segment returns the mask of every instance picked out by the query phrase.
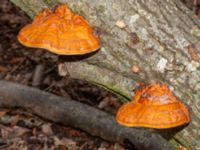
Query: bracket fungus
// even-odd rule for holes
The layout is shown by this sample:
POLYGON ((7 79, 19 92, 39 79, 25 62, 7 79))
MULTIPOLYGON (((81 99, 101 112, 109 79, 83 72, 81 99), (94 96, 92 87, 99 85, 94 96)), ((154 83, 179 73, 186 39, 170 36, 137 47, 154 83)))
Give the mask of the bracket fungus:
POLYGON ((162 129, 163 128, 170 128, 182 125, 190 122, 189 112, 186 106, 180 101, 178 99, 170 90, 168 86, 165 84, 156 83, 156 84, 149 85, 143 86, 136 90, 135 95, 135 96, 132 101, 120 107, 117 113, 116 118, 117 122, 123 125, 131 127, 136 126, 138 126, 162 129))
POLYGON ((30 47, 43 48, 60 55, 75 55, 86 54, 98 50, 100 47, 100 39, 94 34, 93 30, 87 21, 83 17, 76 14, 69 9, 66 4, 62 4, 56 8, 55 12, 53 12, 48 9, 46 9, 38 14, 34 19, 34 21, 30 24, 29 24, 22 28, 18 35, 18 40, 24 45, 30 47))

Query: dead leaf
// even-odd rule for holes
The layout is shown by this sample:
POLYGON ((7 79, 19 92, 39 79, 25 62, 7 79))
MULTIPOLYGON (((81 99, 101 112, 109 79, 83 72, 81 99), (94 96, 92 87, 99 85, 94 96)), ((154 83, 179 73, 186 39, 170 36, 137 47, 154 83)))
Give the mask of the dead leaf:
POLYGON ((19 137, 30 131, 29 129, 17 126, 14 126, 12 131, 9 136, 12 137, 19 137))
POLYGON ((19 115, 17 115, 13 117, 10 123, 11 126, 15 126, 19 120, 20 119, 19 115))
POLYGON ((1 130, 1 137, 4 139, 8 139, 8 137, 10 133, 12 130, 11 128, 5 127, 6 128, 1 128, 0 132, 1 130))
POLYGON ((55 145, 57 146, 62 145, 62 143, 60 139, 57 137, 55 136, 53 137, 55 145))
POLYGON ((23 61, 24 61, 25 57, 14 57, 11 61, 12 64, 17 64, 23 61))
POLYGON ((61 139, 61 141, 62 145, 66 146, 68 149, 69 150, 77 150, 78 148, 76 142, 72 140, 67 138, 65 138, 61 139))
POLYGON ((0 111, 0 117, 4 116, 8 111, 9 110, 4 110, 6 109, 0 111))
POLYGON ((40 120, 36 118, 27 118, 29 119, 25 119, 23 120, 26 127, 31 128, 37 127, 42 125, 42 124, 41 120, 40 120))
POLYGON ((62 97, 64 97, 68 99, 70 99, 70 97, 68 93, 62 88, 60 88, 60 92, 62 97))
POLYGON ((42 128, 43 133, 44 133, 49 136, 52 135, 53 135, 53 130, 52 132, 51 124, 47 123, 48 124, 43 124, 41 128, 42 128))
POLYGON ((12 144, 9 149, 12 150, 28 150, 28 144, 27 146, 26 142, 19 138, 16 138, 12 140, 12 144))
POLYGON ((102 142, 100 146, 97 150, 109 150, 110 148, 109 144, 105 142, 102 142))
POLYGON ((72 128, 66 127, 64 127, 63 130, 67 132, 70 136, 74 136, 78 137, 82 136, 83 137, 83 135, 80 135, 82 134, 78 131, 72 128))
POLYGON ((23 18, 14 14, 7 14, 2 16, 1 17, 1 21, 8 22, 11 24, 18 24, 24 21, 23 18))
POLYGON ((9 69, 7 67, 0 65, 0 73, 6 73, 9 69))
POLYGON ((110 150, 107 148, 101 148, 101 147, 96 150, 110 150))
POLYGON ((115 143, 113 147, 113 150, 124 150, 126 149, 122 147, 119 143, 115 143))
POLYGON ((54 142, 56 146, 64 146, 68 148, 68 150, 78 150, 78 148, 76 142, 70 139, 66 138, 61 139, 61 140, 56 137, 54 137, 54 142))
POLYGON ((105 98, 99 103, 98 108, 103 109, 106 107, 108 107, 109 103, 109 98, 105 97, 107 98, 105 98))
POLYGON ((1 115, 0 122, 5 125, 11 125, 9 124, 14 125, 15 125, 18 120, 18 117, 17 116, 3 115, 2 117, 1 115))

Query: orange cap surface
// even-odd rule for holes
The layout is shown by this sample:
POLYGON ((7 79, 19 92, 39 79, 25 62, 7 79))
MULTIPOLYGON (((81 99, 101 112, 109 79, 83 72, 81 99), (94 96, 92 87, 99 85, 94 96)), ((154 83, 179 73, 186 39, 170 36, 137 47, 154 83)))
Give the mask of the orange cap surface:
POLYGON ((81 16, 74 13, 64 4, 58 6, 54 13, 47 9, 43 11, 37 15, 32 23, 27 25, 21 29, 18 35, 18 40, 24 45, 30 47, 44 48, 54 53, 62 55, 77 55, 89 53, 99 49, 100 47, 100 41, 98 37, 94 35, 94 33, 88 22, 81 16))
POLYGON ((166 84, 157 84, 159 83, 151 85, 142 87, 135 92, 135 96, 133 100, 119 108, 116 117, 117 122, 123 125, 128 126, 140 126, 154 128, 169 128, 179 126, 187 123, 190 121, 189 112, 186 106, 180 101, 177 98, 170 90, 166 84))

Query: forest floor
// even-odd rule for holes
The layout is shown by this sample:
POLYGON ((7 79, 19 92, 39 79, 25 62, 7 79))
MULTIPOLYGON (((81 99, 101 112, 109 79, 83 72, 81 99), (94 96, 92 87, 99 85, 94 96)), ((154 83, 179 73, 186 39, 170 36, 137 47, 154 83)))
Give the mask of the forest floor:
MULTIPOLYGON (((64 97, 70 97, 75 100, 79 101, 108 112, 114 114, 121 104, 119 99, 107 91, 79 80, 75 80, 68 77, 61 77, 58 75, 57 68, 58 64, 64 61, 64 57, 56 55, 41 49, 28 48, 21 45, 17 40, 17 35, 19 31, 23 26, 32 20, 21 10, 15 6, 8 0, 1 0, 0 9, 0 79, 11 81, 30 86, 33 86, 42 90, 48 92, 64 97), (43 66, 45 71, 40 72, 43 77, 41 81, 37 86, 34 82, 34 73, 38 68, 38 66, 43 66)), ((0 150, 75 150, 123 150, 128 149, 116 143, 110 143, 99 138, 91 135, 75 128, 54 123, 34 115, 30 112, 20 109, 0 109, 0 150)), ((200 16, 200 9, 196 9, 197 14, 200 16)))

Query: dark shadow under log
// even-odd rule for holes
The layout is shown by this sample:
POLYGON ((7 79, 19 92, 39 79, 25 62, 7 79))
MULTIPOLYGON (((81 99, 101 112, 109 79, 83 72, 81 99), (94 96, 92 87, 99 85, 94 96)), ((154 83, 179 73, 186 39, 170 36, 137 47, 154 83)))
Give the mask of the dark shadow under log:
POLYGON ((49 93, 33 88, 14 83, 9 82, 5 81, 0 81, 0 107, 11 107, 9 108, 19 107, 23 108, 37 115, 55 122, 61 123, 65 125, 69 125, 83 130, 93 135, 98 136, 106 140, 113 142, 118 142, 123 144, 126 139, 134 145, 135 149, 144 150, 172 150, 174 149, 162 136, 157 133, 155 133, 153 129, 141 128, 130 128, 122 126, 116 123, 115 119, 112 115, 76 101, 65 99, 49 93))

